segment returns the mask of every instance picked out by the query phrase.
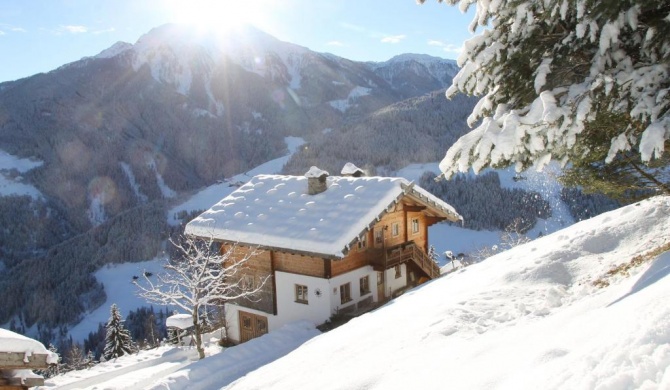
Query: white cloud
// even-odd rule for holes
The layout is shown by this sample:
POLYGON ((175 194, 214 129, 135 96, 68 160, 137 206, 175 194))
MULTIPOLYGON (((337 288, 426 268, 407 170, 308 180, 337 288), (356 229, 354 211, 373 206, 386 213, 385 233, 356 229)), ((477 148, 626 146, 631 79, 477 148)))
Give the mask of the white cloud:
POLYGON ((386 36, 383 38, 381 40, 382 43, 390 43, 394 44, 398 43, 402 40, 406 38, 406 35, 404 35, 400 34, 402 35, 386 36))
POLYGON ((453 44, 437 40, 428 40, 428 45, 431 46, 436 46, 442 48, 443 51, 450 53, 455 53, 457 54, 461 52, 463 48, 463 46, 457 46, 453 44))
POLYGON ((0 30, 0 36, 6 35, 6 33, 4 31, 0 30))
POLYGON ((341 47, 345 46, 345 44, 339 41, 335 40, 333 41, 331 41, 327 42, 327 45, 330 46, 334 46, 341 47))
POLYGON ((60 28, 63 31, 68 32, 74 34, 80 33, 84 33, 88 32, 88 28, 84 26, 80 25, 61 25, 60 28))
POLYGON ((0 28, 1 28, 5 31, 0 31, 3 34, 0 34, 0 35, 4 35, 8 32, 6 31, 14 32, 18 32, 23 33, 27 32, 27 30, 23 28, 9 24, 5 23, 0 23, 0 28))

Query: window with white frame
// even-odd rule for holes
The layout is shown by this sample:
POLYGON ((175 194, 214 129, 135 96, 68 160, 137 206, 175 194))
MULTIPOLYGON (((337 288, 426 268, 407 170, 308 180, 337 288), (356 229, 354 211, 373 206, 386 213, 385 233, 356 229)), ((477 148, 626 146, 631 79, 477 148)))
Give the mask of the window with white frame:
POLYGON ((393 223, 392 226, 392 236, 398 236, 400 234, 399 229, 399 223, 393 223))
POLYGON ((411 221, 411 225, 412 233, 415 234, 419 233, 419 219, 417 218, 413 218, 411 221))
POLYGON ((304 285, 295 284, 295 300, 297 303, 308 304, 308 287, 304 285))

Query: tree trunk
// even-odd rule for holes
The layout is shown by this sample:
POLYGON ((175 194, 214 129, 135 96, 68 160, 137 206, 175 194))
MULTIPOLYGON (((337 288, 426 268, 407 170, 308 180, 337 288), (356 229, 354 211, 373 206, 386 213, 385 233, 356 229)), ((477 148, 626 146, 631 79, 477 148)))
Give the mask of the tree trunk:
POLYGON ((194 332, 196 348, 198 352, 199 359, 204 359, 205 357, 204 346, 203 348, 202 341, 201 332, 202 330, 200 326, 198 313, 199 311, 198 305, 194 306, 192 316, 193 316, 194 332))

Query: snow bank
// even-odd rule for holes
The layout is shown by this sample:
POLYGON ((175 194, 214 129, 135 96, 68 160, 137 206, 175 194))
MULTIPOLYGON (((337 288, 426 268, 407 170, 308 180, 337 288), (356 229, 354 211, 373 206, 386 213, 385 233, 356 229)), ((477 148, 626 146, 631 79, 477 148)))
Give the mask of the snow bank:
POLYGON ((273 332, 234 347, 229 348, 220 353, 194 363, 185 368, 158 381, 150 389, 168 389, 172 390, 185 389, 217 389, 228 384, 254 370, 287 354, 319 333, 310 322, 297 322, 285 326, 273 332))

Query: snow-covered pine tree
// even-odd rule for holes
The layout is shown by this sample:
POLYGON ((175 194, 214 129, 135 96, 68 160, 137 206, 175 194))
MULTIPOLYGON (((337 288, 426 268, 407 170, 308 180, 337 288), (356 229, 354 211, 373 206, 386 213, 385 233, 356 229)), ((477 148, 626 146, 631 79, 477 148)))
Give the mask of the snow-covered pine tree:
POLYGON ((86 368, 85 357, 81 348, 81 345, 75 342, 71 344, 70 348, 67 354, 67 358, 66 367, 65 371, 80 370, 86 368))
POLYGON ((123 325, 123 321, 119 310, 116 304, 112 304, 110 311, 110 317, 106 326, 107 331, 105 341, 105 346, 103 354, 106 361, 123 355, 132 353, 132 339, 127 329, 123 325))
MULTIPOLYGON (((482 96, 468 120, 473 130, 458 140, 447 152, 439 167, 447 178, 471 168, 476 172, 487 166, 504 166, 515 164, 518 171, 530 167, 541 168, 551 160, 588 165, 596 171, 614 163, 623 164, 627 175, 614 181, 632 177, 652 184, 656 189, 670 194, 670 182, 664 169, 658 170, 648 163, 667 166, 670 159, 662 157, 664 149, 670 146, 670 25, 670 0, 445 0, 452 5, 459 4, 463 11, 476 4, 476 12, 470 28, 473 32, 480 26, 487 26, 480 34, 467 41, 458 60, 461 70, 446 93, 449 98, 459 92, 482 96)), ((596 176, 580 172, 583 178, 596 176)))
POLYGON ((437 264, 439 264, 439 255, 436 251, 435 247, 432 245, 430 245, 428 253, 429 257, 437 264))

